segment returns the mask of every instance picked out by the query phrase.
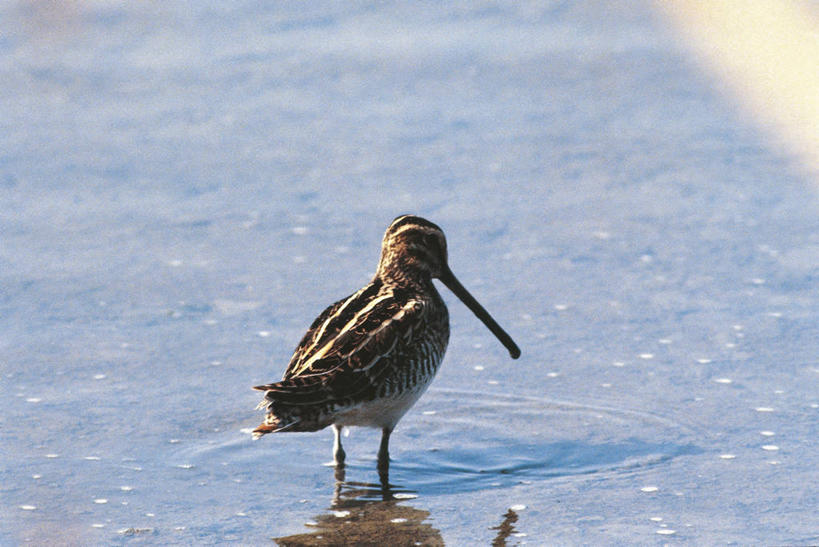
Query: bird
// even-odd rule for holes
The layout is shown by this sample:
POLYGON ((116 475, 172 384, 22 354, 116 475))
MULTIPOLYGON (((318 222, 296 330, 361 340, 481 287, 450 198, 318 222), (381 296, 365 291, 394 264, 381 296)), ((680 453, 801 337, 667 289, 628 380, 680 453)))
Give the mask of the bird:
POLYGON ((393 220, 384 234, 377 271, 371 281, 356 292, 326 308, 313 322, 294 351, 282 380, 252 388, 265 393, 257 409, 266 411, 264 421, 252 431, 254 440, 270 433, 319 431, 331 425, 334 431, 333 462, 337 468, 344 466, 345 454, 341 441, 342 429, 349 426, 380 428, 382 433, 377 459, 378 471, 387 472, 389 465, 389 439, 397 423, 427 389, 442 362, 449 338, 449 320, 447 307, 431 280, 438 279, 458 297, 489 329, 506 348, 514 360, 522 354, 519 347, 457 279, 449 268, 446 237, 439 226, 419 216, 401 215, 393 220))

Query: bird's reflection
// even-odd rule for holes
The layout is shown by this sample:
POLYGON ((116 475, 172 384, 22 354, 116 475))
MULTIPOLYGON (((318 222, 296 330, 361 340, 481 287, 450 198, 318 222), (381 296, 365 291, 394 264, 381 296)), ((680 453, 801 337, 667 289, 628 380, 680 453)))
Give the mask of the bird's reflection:
POLYGON ((401 504, 401 502, 417 497, 414 492, 389 483, 388 471, 381 472, 379 484, 350 481, 346 481, 346 471, 343 465, 335 468, 335 485, 330 512, 315 517, 314 532, 295 535, 274 539, 281 546, 353 545, 444 545, 440 532, 427 523, 430 512, 401 504))
POLYGON ((492 528, 499 531, 492 543, 492 547, 504 547, 507 545, 506 540, 511 536, 517 532, 514 527, 514 523, 518 521, 518 514, 510 507, 504 515, 504 519, 501 524, 492 528))

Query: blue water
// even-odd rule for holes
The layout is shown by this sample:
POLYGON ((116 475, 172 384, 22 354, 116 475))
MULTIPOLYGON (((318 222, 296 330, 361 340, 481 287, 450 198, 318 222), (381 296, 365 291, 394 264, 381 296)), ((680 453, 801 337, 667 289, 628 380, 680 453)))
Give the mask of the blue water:
POLYGON ((308 533, 316 543, 354 528, 377 543, 409 538, 432 544, 692 544, 814 544, 818 542, 819 332, 819 203, 816 186, 693 61, 666 23, 642 3, 482 3, 463 6, 320 3, 301 4, 9 3, 0 11, 0 544, 253 544, 308 533), (278 379, 302 333, 322 308, 362 286, 375 270, 382 232, 394 217, 407 211, 427 217, 447 232, 451 268, 524 350, 517 362, 445 288, 453 325, 447 358, 431 389, 403 419, 392 438, 391 486, 381 487, 375 468, 378 431, 356 430, 345 440, 349 464, 342 478, 329 467, 332 433, 279 435, 252 442, 247 432, 261 420, 251 386, 278 379))

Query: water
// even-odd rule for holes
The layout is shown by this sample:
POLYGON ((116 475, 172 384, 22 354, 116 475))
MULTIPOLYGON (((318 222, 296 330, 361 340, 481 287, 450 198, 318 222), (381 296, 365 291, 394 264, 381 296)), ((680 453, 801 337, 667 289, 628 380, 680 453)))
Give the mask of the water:
POLYGON ((323 3, 297 6, 134 4, 8 4, 0 9, 0 150, 0 438, 0 544, 197 544, 360 540, 438 544, 722 544, 810 544, 819 541, 816 492, 818 387, 816 266, 819 253, 816 188, 715 89, 647 5, 484 4, 462 8, 429 5, 377 6, 323 3), (250 386, 278 379, 302 333, 323 307, 363 285, 375 270, 381 234, 393 217, 406 212, 424 215, 447 231, 452 270, 519 343, 524 355, 516 362, 449 292, 452 338, 445 362, 431 389, 401 422, 392 438, 390 485, 380 485, 374 464, 379 432, 356 429, 345 441, 349 464, 342 478, 329 466, 332 433, 279 435, 252 442, 247 431, 261 420, 250 386))

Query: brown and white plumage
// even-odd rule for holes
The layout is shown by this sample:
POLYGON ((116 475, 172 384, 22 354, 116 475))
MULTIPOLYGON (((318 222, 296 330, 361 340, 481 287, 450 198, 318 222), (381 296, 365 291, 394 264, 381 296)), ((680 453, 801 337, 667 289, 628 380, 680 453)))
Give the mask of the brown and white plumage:
POLYGON ((255 387, 266 394, 259 407, 266 409, 265 421, 253 431, 255 439, 267 433, 291 431, 316 431, 333 424, 336 435, 334 457, 337 464, 343 464, 344 454, 340 441, 341 427, 354 425, 381 428, 383 433, 379 459, 379 468, 387 467, 389 434, 403 415, 426 389, 441 363, 449 337, 448 312, 431 279, 438 278, 463 300, 506 346, 514 359, 521 353, 512 340, 460 284, 448 268, 445 236, 438 226, 420 217, 405 215, 395 219, 385 233, 378 270, 370 283, 355 293, 331 305, 314 321, 294 352, 282 381, 255 387))

